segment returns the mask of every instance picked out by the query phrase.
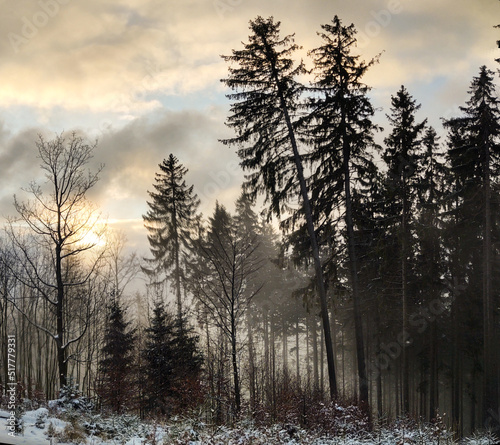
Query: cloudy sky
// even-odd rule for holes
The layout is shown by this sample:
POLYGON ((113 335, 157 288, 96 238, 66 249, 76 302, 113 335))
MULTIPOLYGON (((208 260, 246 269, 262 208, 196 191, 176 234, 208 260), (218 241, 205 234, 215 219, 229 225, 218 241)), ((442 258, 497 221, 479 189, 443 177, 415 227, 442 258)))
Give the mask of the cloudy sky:
POLYGON ((100 181, 90 196, 108 218, 111 226, 125 230, 132 248, 147 252, 147 243, 141 217, 146 211, 147 189, 151 190, 157 165, 172 152, 189 169, 188 180, 201 198, 204 214, 210 213, 217 198, 231 209, 242 179, 235 154, 217 141, 230 135, 224 124, 228 111, 226 92, 219 80, 226 75, 227 68, 220 57, 248 40, 248 21, 259 15, 282 21, 282 35, 295 33, 296 41, 306 50, 318 47, 320 40, 315 33, 337 13, 345 24, 354 23, 359 31, 359 50, 366 60, 383 51, 379 65, 374 67, 365 80, 371 87, 374 104, 380 108, 378 121, 383 125, 392 95, 404 84, 422 106, 420 118, 428 118, 439 129, 441 116, 452 117, 464 102, 470 81, 482 64, 497 69, 494 59, 500 56, 495 43, 500 37, 500 30, 492 28, 500 19, 500 2, 495 0, 126 0, 0 0, 0 218, 14 214, 12 199, 14 193, 22 197, 21 188, 41 176, 34 143, 39 132, 50 138, 57 133, 76 130, 99 142, 93 162, 106 164, 100 181))

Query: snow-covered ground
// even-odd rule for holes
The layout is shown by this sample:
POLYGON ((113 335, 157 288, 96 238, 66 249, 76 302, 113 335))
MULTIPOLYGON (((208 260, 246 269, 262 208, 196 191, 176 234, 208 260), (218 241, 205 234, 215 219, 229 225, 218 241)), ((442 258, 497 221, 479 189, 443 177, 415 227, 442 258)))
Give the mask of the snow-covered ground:
MULTIPOLYGON (((47 428, 36 428, 35 423, 40 416, 48 416, 48 410, 45 408, 41 408, 34 411, 29 411, 24 414, 23 419, 25 428, 23 434, 19 435, 12 432, 9 427, 10 421, 10 413, 6 411, 0 410, 0 444, 27 444, 31 445, 38 444, 50 444, 49 439, 44 434, 47 428)), ((65 425, 65 422, 56 418, 50 419, 56 427, 63 429, 65 425)))
POLYGON ((196 420, 189 420, 173 423, 167 426, 156 426, 140 423, 135 416, 126 416, 104 419, 97 415, 81 417, 73 417, 73 421, 64 421, 58 418, 49 416, 49 412, 45 407, 26 412, 23 417, 24 425, 24 434, 10 437, 8 427, 10 413, 0 410, 0 444, 16 444, 36 445, 65 443, 76 444, 85 443, 89 445, 145 445, 149 444, 210 445, 271 445, 275 444, 292 445, 304 444, 313 445, 441 445, 449 444, 478 445, 493 445, 500 444, 499 440, 483 435, 457 442, 445 431, 434 432, 431 427, 425 426, 408 429, 403 426, 379 431, 370 437, 354 437, 349 434, 332 437, 324 437, 295 427, 284 425, 276 425, 265 427, 258 427, 249 421, 244 421, 233 427, 209 427, 196 420), (85 436, 80 439, 61 441, 61 435, 66 431, 67 435, 74 431, 75 424, 80 435, 86 429, 85 436), (102 436, 104 431, 115 436, 105 440, 92 433, 92 431, 102 436), (49 440, 49 431, 58 436, 49 440), (157 439, 153 442, 153 431, 157 439))

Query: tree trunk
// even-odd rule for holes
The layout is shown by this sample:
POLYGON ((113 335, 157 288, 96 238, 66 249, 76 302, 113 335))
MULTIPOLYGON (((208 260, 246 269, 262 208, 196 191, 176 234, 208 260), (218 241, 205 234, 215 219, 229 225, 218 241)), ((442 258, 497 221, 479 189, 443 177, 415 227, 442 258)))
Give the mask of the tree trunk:
POLYGON ((297 314, 296 319, 296 330, 295 334, 296 362, 296 373, 297 383, 300 387, 300 352, 299 345, 300 347, 299 334, 299 317, 297 314))
POLYGON ((344 327, 342 327, 341 344, 341 348, 342 362, 341 360, 342 366, 342 395, 344 398, 346 393, 345 382, 345 354, 344 333, 344 327))
MULTIPOLYGON (((183 312, 182 303, 181 280, 180 261, 179 256, 180 252, 179 251, 180 249, 178 237, 177 233, 175 233, 175 278, 176 296, 177 312, 177 316, 180 330, 183 330, 183 312)), ((177 232, 176 228, 174 232, 177 232)))
POLYGON ((234 308, 233 306, 231 316, 231 355, 232 363, 233 377, 235 400, 235 415, 238 419, 241 409, 241 396, 239 374, 237 359, 237 350, 236 319, 234 313, 234 308))
POLYGON ((255 357, 253 337, 253 329, 251 325, 250 317, 247 312, 247 325, 248 339, 248 343, 249 377, 250 406, 252 413, 256 412, 255 411, 256 405, 256 396, 255 373, 255 357))
MULTIPOLYGON (((453 335, 452 369, 452 399, 451 416, 454 427, 458 427, 460 420, 460 380, 459 376, 460 372, 459 340, 459 332, 460 326, 458 322, 458 314, 455 313, 453 317, 453 323, 452 327, 453 335)), ((454 303, 458 306, 457 296, 454 303)))
POLYGON ((437 337, 437 325, 436 327, 437 320, 431 324, 430 329, 430 337, 429 360, 430 371, 429 398, 429 422, 436 418, 437 413, 438 409, 438 369, 437 356, 438 352, 437 337))
MULTIPOLYGON (((381 419, 383 415, 383 402, 382 369, 377 366, 376 375, 377 401, 377 418, 381 419)), ((379 296, 376 294, 376 302, 375 323, 376 335, 375 342, 376 340, 375 349, 376 357, 380 357, 381 352, 381 332, 380 332, 382 328, 380 318, 379 296)))
POLYGON ((308 313, 305 320, 306 336, 306 367, 307 385, 309 389, 311 385, 311 372, 312 370, 310 364, 310 326, 309 315, 308 313))
POLYGON ((264 307, 263 311, 264 343, 264 382, 263 380, 264 393, 268 403, 271 401, 270 392, 270 358, 269 335, 269 324, 268 309, 264 307))
POLYGON ((59 372, 59 384, 61 388, 67 384, 67 364, 65 350, 63 340, 64 342, 64 315, 63 311, 65 294, 62 273, 61 246, 57 244, 55 251, 56 261, 57 298, 56 307, 56 325, 57 335, 56 339, 58 368, 59 372))
MULTIPOLYGON (((383 417, 383 402, 382 381, 381 370, 378 370, 376 379, 377 393, 377 416, 379 420, 383 417)), ((380 351, 380 343, 381 342, 377 341, 377 350, 380 351)))
POLYGON ((284 316, 282 315, 281 319, 282 325, 282 353, 283 371, 285 379, 285 381, 288 374, 288 336, 287 323, 284 316))
POLYGON ((232 335, 231 340, 231 348, 232 346, 231 354, 232 358, 233 378, 234 382, 235 402, 236 417, 238 417, 241 409, 241 398, 239 376, 237 360, 237 344, 235 335, 232 335))
POLYGON ((358 283, 357 259, 354 235, 354 225, 352 211, 351 184, 350 169, 350 147, 347 139, 345 113, 342 109, 342 118, 343 157, 344 179, 344 188, 346 205, 345 218, 347 231, 348 245, 349 266, 352 290, 354 316, 355 338, 356 345, 357 365, 359 384, 359 392, 360 402, 368 412, 369 403, 368 386, 365 357, 363 327, 361 312, 361 302, 358 283))
POLYGON ((271 375, 272 397, 272 419, 276 421, 277 415, 277 409, 276 374, 276 349, 275 326, 275 313, 273 309, 270 316, 270 330, 271 364, 271 375))
POLYGON ((327 299, 321 262, 316 234, 314 226, 311 207, 306 183, 303 170, 302 160, 299 153, 294 130, 281 86, 281 84, 275 64, 273 54, 265 40, 264 43, 268 51, 268 59, 271 63, 272 71, 272 78, 277 86, 281 109, 284 117, 292 150, 295 165, 300 188, 300 194, 302 199, 308 234, 310 239, 318 289, 321 311, 321 315, 324 333, 325 344, 327 355, 330 392, 331 399, 337 398, 337 388, 335 370, 335 366, 329 320, 327 299))
POLYGON ((312 331, 312 336, 313 358, 313 389, 316 394, 319 390, 319 360, 317 336, 317 324, 315 315, 311 315, 310 320, 312 331))
MULTIPOLYGON (((2 300, 3 298, 1 309, 2 315, 0 327, 0 333, 1 337, 0 344, 2 348, 0 352, 0 360, 2 364, 3 368, 3 387, 7 387, 8 377, 8 360, 6 343, 8 334, 8 330, 7 326, 8 322, 8 306, 7 302, 8 286, 8 279, 6 273, 4 273, 3 280, 3 291, 2 300)), ((11 333, 14 335, 16 333, 11 333)))
POLYGON ((491 237, 492 226, 491 221, 491 190, 490 167, 490 151, 486 136, 483 144, 484 156, 485 156, 483 180, 484 194, 484 223, 483 246, 483 352, 484 385, 483 394, 483 421, 485 422, 492 417, 492 413, 499 413, 499 384, 497 378, 497 365, 498 345, 495 345, 494 337, 494 313, 496 310, 493 300, 491 285, 492 268, 491 255, 491 250, 492 246, 491 237))
MULTIPOLYGON (((408 202, 406 188, 406 179, 403 172, 402 188, 403 202, 402 221, 401 230, 402 234, 401 257, 401 278, 402 300, 402 331, 405 339, 407 333, 408 317, 407 284, 407 228, 408 202)), ((402 412, 404 416, 410 413, 409 389, 409 357, 406 342, 402 346, 402 360, 403 364, 402 381, 402 412)))
POLYGON ((320 361, 319 365, 320 373, 319 380, 320 378, 320 391, 322 399, 324 396, 324 341, 320 341, 320 361))

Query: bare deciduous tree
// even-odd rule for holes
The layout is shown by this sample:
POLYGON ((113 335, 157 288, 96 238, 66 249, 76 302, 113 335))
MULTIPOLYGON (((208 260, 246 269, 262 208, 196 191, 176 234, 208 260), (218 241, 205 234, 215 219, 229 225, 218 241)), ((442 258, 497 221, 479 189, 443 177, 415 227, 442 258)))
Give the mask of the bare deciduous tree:
POLYGON ((41 186, 33 180, 25 190, 31 197, 23 202, 14 196, 14 203, 18 216, 9 220, 7 231, 18 267, 10 270, 17 280, 30 290, 29 298, 48 303, 50 318, 29 316, 15 298, 10 298, 11 302, 29 321, 55 341, 59 376, 59 383, 62 387, 67 382, 69 351, 85 335, 95 306, 92 302, 90 281, 95 275, 99 264, 103 257, 104 249, 96 249, 104 238, 105 226, 101 222, 99 213, 86 197, 87 192, 96 184, 102 166, 97 173, 92 173, 85 168, 92 157, 96 144, 89 144, 74 133, 67 138, 60 134, 48 142, 41 135, 36 143, 42 169, 45 173, 46 181, 41 186), (101 250, 92 256, 91 250, 101 250))
POLYGON ((232 218, 222 205, 217 204, 214 214, 210 221, 210 226, 206 239, 201 239, 196 243, 198 259, 193 265, 193 294, 198 301, 208 312, 216 325, 226 337, 231 346, 231 358, 235 399, 234 397, 236 416, 241 408, 241 393, 238 360, 238 339, 241 325, 244 321, 247 308, 252 299, 259 291, 262 285, 250 286, 250 280, 260 267, 262 262, 258 255, 256 240, 246 233, 237 233, 237 229, 232 218))

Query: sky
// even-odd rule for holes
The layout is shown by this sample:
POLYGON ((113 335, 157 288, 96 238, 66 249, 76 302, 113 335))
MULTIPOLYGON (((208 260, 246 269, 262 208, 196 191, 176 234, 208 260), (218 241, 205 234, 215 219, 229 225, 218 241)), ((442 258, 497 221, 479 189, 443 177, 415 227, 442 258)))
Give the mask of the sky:
POLYGON ((317 32, 337 14, 346 25, 353 22, 358 30, 358 51, 366 61, 381 53, 380 62, 365 76, 365 82, 372 87, 371 96, 377 110, 377 122, 386 127, 391 97, 403 84, 422 106, 418 115, 440 130, 440 117, 454 117, 466 100, 470 82, 483 64, 497 71, 494 59, 500 57, 496 42, 500 37, 500 29, 493 28, 500 20, 500 2, 495 0, 107 0, 0 0, 0 224, 15 213, 12 203, 14 194, 21 199, 29 198, 21 190, 33 180, 44 181, 35 145, 38 133, 49 139, 63 132, 75 131, 98 144, 90 168, 105 164, 98 183, 88 194, 112 229, 123 230, 131 248, 147 256, 148 246, 142 218, 159 163, 172 152, 188 170, 187 183, 193 184, 205 216, 211 213, 217 200, 232 210, 243 178, 234 149, 222 145, 219 140, 233 135, 225 125, 229 109, 228 92, 219 80, 227 75, 227 66, 220 56, 229 54, 248 40, 250 19, 272 16, 281 22, 282 35, 294 34, 308 66, 307 51, 321 45, 317 32))

